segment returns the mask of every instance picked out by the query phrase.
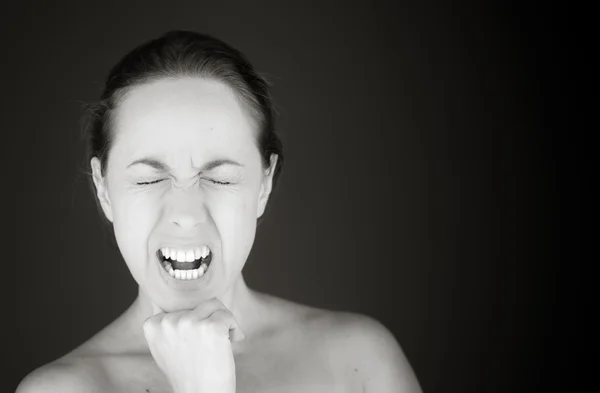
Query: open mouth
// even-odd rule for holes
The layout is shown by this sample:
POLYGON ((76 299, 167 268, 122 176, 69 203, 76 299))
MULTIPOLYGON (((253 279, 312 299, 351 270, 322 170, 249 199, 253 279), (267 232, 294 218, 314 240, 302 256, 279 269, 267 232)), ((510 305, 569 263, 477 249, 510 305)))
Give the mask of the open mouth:
POLYGON ((212 253, 209 247, 205 245, 204 246, 192 249, 179 249, 172 247, 162 247, 157 253, 162 266, 173 278, 180 280, 193 280, 202 277, 206 272, 210 266, 212 258, 212 253))

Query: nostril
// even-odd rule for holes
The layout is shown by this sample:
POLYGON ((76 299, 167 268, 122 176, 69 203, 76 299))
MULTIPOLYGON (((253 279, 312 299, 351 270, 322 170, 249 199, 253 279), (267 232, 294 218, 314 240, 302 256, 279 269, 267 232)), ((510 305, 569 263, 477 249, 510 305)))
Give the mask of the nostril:
POLYGON ((184 228, 193 228, 199 225, 201 221, 197 219, 192 216, 183 217, 181 216, 173 219, 172 218, 172 223, 173 223, 178 226, 184 228))
POLYGON ((177 210, 172 210, 169 214, 170 222, 184 229, 192 229, 201 224, 207 222, 208 213, 204 207, 198 206, 189 206, 185 207, 180 205, 177 210))

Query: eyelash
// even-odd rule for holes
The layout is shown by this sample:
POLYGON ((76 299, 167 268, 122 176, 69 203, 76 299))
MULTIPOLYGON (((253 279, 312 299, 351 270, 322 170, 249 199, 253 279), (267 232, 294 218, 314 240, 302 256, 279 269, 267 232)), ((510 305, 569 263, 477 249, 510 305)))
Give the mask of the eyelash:
MULTIPOLYGON (((166 179, 161 179, 157 180, 149 182, 138 182, 135 184, 140 185, 150 185, 158 183, 163 181, 166 179)), ((223 182, 217 181, 210 179, 206 179, 213 183, 219 185, 229 185, 232 183, 228 182, 223 182)))
POLYGON ((222 185, 229 185, 232 183, 230 182, 222 182, 209 179, 206 179, 215 184, 222 185))
POLYGON ((164 180, 165 179, 159 179, 159 180, 148 182, 138 182, 135 184, 140 185, 149 185, 153 184, 158 183, 164 180))

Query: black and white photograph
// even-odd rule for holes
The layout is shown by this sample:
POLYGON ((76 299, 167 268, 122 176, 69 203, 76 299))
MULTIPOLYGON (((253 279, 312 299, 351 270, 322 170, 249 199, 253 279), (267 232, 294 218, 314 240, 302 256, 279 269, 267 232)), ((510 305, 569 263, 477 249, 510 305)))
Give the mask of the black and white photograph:
POLYGON ((567 149, 552 127, 550 106, 558 78, 557 64, 544 58, 556 43, 550 10, 527 2, 373 1, 69 1, 26 1, 7 4, 2 16, 5 96, 3 123, 8 171, 17 179, 2 192, 12 200, 3 205, 15 217, 6 223, 14 240, 5 251, 5 287, 11 293, 5 376, 0 391, 21 393, 327 393, 548 392, 559 388, 563 375, 559 323, 565 285, 560 261, 559 156, 567 149))

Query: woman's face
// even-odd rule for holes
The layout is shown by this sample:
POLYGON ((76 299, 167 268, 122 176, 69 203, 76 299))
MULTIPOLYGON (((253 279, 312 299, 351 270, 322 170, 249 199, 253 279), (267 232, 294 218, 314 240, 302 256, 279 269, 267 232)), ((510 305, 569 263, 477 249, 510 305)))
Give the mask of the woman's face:
POLYGON ((92 158, 92 167, 99 200, 108 219, 112 221, 118 246, 134 278, 154 303, 166 311, 194 308, 201 301, 223 295, 239 276, 251 249, 255 235, 257 218, 263 213, 270 192, 276 159, 275 155, 268 170, 263 168, 256 141, 257 131, 253 121, 233 92, 223 83, 197 78, 162 79, 131 88, 113 114, 113 141, 104 178, 100 174, 100 162, 92 158), (201 264, 208 265, 208 269, 200 276, 201 264), (193 262, 185 259, 192 256, 193 262))

